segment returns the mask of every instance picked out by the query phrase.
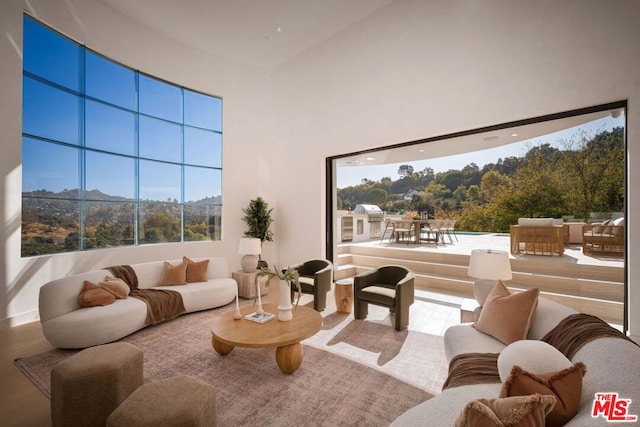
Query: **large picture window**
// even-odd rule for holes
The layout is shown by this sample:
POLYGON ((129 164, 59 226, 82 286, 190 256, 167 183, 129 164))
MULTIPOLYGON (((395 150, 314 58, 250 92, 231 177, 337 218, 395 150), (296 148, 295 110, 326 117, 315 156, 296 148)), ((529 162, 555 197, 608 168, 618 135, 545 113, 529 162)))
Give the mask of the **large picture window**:
POLYGON ((24 15, 22 186, 22 257, 118 246, 220 239, 222 203, 222 99, 178 86, 128 68, 82 46, 24 15))

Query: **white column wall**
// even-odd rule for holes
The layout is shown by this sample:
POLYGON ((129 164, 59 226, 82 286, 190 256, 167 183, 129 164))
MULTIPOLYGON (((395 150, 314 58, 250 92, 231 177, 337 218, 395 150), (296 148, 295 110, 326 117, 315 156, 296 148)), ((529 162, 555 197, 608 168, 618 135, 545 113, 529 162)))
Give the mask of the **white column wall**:
MULTIPOLYGON (((183 256, 222 256, 228 259, 233 270, 239 268, 238 241, 246 227, 241 220, 242 210, 251 199, 260 195, 269 200, 273 199, 271 150, 263 148, 271 145, 273 120, 269 108, 264 108, 270 97, 269 71, 223 63, 141 26, 96 0, 3 0, 0 4, 0 120, 2 154, 0 158, 0 207, 0 329, 37 319, 38 292, 41 285, 52 279, 113 264, 127 264, 152 260, 179 258, 183 256), (27 258, 20 257, 21 194, 22 28, 23 11, 29 11, 33 16, 79 42, 123 64, 174 83, 223 98, 223 239, 219 242, 203 242, 184 244, 161 244, 122 249, 109 249, 27 258)), ((266 245, 266 258, 274 257, 275 246, 266 245)))
MULTIPOLYGON (((571 0, 559 2, 514 2, 509 0, 437 2, 417 0, 399 0, 277 69, 274 93, 278 94, 277 141, 278 157, 284 165, 277 182, 277 197, 283 205, 275 231, 280 237, 279 255, 284 263, 325 254, 325 236, 315 230, 323 230, 325 221, 325 157, 616 101, 628 99, 628 135, 629 183, 639 182, 640 134, 640 3, 630 0, 612 2, 571 0)), ((628 265, 631 307, 640 307, 640 240, 635 227, 640 215, 639 187, 630 184, 628 194, 629 216, 626 221, 629 231, 628 265)), ((631 333, 640 337, 640 310, 631 311, 631 333)))

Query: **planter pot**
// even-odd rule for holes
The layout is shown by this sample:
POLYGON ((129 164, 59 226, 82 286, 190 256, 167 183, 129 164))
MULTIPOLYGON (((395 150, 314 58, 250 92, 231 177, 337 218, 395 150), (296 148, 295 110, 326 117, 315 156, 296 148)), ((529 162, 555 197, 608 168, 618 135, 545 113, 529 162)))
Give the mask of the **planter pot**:
POLYGON ((281 321, 288 321, 292 320, 293 316, 292 312, 293 306, 291 302, 291 296, 290 283, 284 280, 280 280, 279 293, 279 305, 277 306, 278 312, 278 319, 281 321))

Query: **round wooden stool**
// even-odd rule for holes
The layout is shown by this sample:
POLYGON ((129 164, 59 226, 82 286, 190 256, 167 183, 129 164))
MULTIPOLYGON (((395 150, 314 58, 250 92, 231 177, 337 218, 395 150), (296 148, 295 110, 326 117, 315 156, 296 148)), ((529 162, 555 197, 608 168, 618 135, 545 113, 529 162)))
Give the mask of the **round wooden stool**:
POLYGON ((352 312, 353 302, 353 278, 344 278, 346 279, 341 279, 335 282, 335 289, 334 294, 336 307, 336 311, 339 313, 349 314, 352 312))

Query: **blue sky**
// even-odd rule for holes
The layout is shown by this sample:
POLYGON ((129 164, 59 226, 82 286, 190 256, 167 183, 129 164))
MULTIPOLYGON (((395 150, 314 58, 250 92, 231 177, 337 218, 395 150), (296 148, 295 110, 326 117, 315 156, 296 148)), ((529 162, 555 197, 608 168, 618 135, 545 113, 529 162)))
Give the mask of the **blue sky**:
POLYGON ((458 170, 471 163, 477 164, 480 168, 489 163, 495 163, 501 158, 524 156, 531 147, 547 143, 561 149, 561 142, 569 140, 581 134, 583 131, 592 136, 599 132, 617 127, 624 126, 625 122, 624 114, 617 118, 609 117, 599 119, 577 127, 573 127, 537 138, 486 150, 471 152, 457 155, 410 162, 406 162, 382 165, 338 167, 336 172, 337 178, 337 188, 343 188, 360 184, 364 178, 374 181, 378 181, 384 177, 389 177, 393 180, 399 179, 398 172, 399 165, 408 164, 412 165, 415 172, 420 171, 427 167, 431 167, 436 173, 443 172, 453 169, 458 170))
POLYGON ((24 21, 23 136, 23 192, 45 189, 53 193, 80 188, 85 184, 87 190, 98 190, 107 195, 134 198, 138 192, 140 199, 163 201, 170 199, 193 201, 221 195, 222 139, 222 99, 203 94, 142 74, 103 57, 54 32, 25 15, 24 21), (86 165, 83 178, 81 165, 86 165))

